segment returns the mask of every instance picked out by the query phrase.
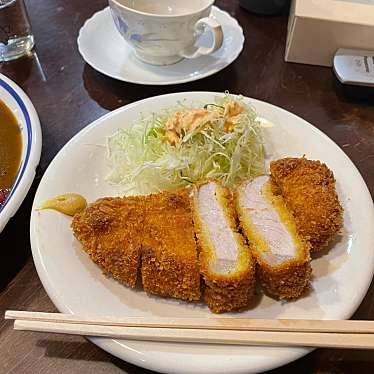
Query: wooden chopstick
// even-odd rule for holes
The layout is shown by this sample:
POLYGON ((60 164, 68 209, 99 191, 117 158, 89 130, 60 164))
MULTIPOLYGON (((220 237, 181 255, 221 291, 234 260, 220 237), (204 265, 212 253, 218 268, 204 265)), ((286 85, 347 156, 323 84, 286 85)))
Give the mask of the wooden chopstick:
POLYGON ((15 319, 14 328, 18 330, 91 336, 96 336, 121 339, 147 341, 216 344, 239 345, 292 346, 374 349, 374 321, 308 320, 267 320, 240 318, 141 318, 134 317, 120 318, 104 318, 100 317, 90 318, 67 314, 14 311, 6 311, 5 319, 15 319))
POLYGON ((277 319, 268 320, 260 319, 236 318, 175 318, 153 317, 132 317, 120 318, 86 317, 69 314, 19 311, 6 311, 5 315, 5 319, 9 319, 33 321, 56 322, 76 324, 111 326, 130 327, 165 328, 217 330, 269 331, 290 332, 318 332, 366 334, 374 334, 374 321, 331 320, 327 320, 277 319))
POLYGON ((357 334, 285 332, 259 331, 216 330, 186 329, 164 328, 128 327, 114 326, 92 325, 74 323, 16 320, 14 323, 14 329, 19 330, 42 332, 113 338, 130 340, 145 341, 191 343, 238 345, 284 346, 294 346, 336 348, 367 349, 374 349, 374 334, 357 334))

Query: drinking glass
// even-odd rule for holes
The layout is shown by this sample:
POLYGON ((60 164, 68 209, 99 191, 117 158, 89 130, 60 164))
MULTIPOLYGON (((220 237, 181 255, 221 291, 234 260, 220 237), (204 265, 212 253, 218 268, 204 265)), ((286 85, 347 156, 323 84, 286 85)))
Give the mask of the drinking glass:
POLYGON ((0 0, 0 62, 12 60, 29 53, 34 46, 34 37, 32 33, 30 23, 28 17, 26 8, 23 0, 0 0))

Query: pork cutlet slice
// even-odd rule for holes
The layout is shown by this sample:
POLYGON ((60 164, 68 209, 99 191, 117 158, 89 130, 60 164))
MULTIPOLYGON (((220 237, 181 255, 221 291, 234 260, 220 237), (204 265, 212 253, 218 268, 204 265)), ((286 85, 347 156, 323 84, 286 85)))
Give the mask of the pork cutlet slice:
POLYGON ((333 173, 327 166, 319 161, 314 161, 303 158, 284 158, 271 163, 270 168, 272 177, 287 205, 293 214, 295 218, 299 233, 312 244, 312 251, 318 251, 327 245, 335 236, 341 228, 343 223, 343 210, 336 193, 335 180, 333 173))
POLYGON ((185 189, 177 191, 160 193, 148 196, 145 211, 145 218, 142 242, 142 259, 141 271, 143 287, 146 292, 162 296, 167 296, 187 300, 200 300, 200 278, 197 249, 194 234, 190 190, 185 189))
POLYGON ((310 258, 310 245, 298 234, 295 221, 292 215, 288 210, 281 196, 274 194, 270 177, 266 176, 261 176, 243 183, 236 192, 236 205, 242 228, 249 241, 251 251, 257 262, 257 273, 264 290, 272 296, 289 299, 299 297, 308 286, 311 273, 310 258))
POLYGON ((205 284, 204 299, 211 310, 216 313, 227 312, 237 310, 247 306, 252 298, 254 290, 255 272, 254 262, 243 237, 238 231, 235 210, 233 204, 232 195, 230 191, 213 182, 197 186, 194 195, 194 221, 200 255, 200 268, 205 284))
POLYGON ((137 274, 140 263, 142 230, 144 225, 144 198, 140 197, 130 197, 126 198, 107 198, 99 199, 82 212, 74 216, 72 223, 72 228, 75 236, 81 243, 84 250, 97 265, 101 267, 104 273, 131 287, 135 287, 137 280, 137 274))

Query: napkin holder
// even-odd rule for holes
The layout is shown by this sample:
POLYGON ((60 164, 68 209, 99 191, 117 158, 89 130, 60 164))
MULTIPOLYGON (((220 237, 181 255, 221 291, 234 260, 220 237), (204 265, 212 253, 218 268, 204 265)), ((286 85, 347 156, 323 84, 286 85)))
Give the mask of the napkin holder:
POLYGON ((334 55, 339 48, 350 48, 357 49, 374 50, 374 0, 293 0, 291 6, 288 27, 288 32, 285 56, 285 61, 316 65, 332 66, 334 55))

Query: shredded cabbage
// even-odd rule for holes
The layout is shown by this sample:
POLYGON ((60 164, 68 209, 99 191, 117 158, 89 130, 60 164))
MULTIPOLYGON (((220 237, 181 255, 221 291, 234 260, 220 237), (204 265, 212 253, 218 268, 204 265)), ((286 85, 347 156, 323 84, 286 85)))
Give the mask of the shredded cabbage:
POLYGON ((110 173, 107 179, 112 183, 123 186, 126 193, 134 192, 144 194, 179 188, 186 186, 198 181, 211 179, 220 181, 224 185, 230 187, 235 185, 247 178, 256 176, 264 173, 264 153, 260 123, 257 119, 257 114, 253 108, 246 104, 242 99, 227 94, 223 97, 216 99, 215 103, 209 103, 203 108, 210 112, 207 121, 194 122, 195 127, 189 131, 179 133, 180 141, 174 145, 165 139, 167 134, 166 126, 169 120, 174 118, 177 112, 187 113, 200 108, 187 107, 181 104, 176 107, 150 116, 141 120, 132 127, 118 130, 115 134, 108 138, 107 145, 110 173), (225 114, 227 106, 232 102, 240 104, 242 110, 240 114, 230 117, 225 114), (226 130, 229 122, 230 130, 226 130))

